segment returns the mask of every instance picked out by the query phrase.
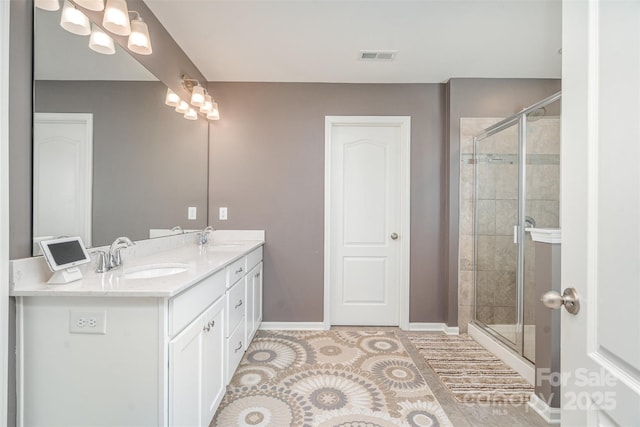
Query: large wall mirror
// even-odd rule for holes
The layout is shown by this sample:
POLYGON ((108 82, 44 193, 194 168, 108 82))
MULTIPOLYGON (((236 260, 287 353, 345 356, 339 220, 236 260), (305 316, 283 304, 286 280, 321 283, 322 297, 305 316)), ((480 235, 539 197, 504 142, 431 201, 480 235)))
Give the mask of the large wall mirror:
POLYGON ((163 103, 167 87, 118 45, 114 55, 103 55, 88 48, 89 38, 72 34, 59 27, 60 11, 52 12, 34 9, 34 123, 33 242, 34 254, 38 254, 38 240, 69 235, 81 235, 88 246, 109 245, 116 237, 125 235, 135 240, 153 237, 155 230, 169 229, 178 225, 185 229, 204 228, 207 218, 208 125, 205 120, 189 121, 163 103), (188 207, 196 207, 196 220, 188 220, 188 207))

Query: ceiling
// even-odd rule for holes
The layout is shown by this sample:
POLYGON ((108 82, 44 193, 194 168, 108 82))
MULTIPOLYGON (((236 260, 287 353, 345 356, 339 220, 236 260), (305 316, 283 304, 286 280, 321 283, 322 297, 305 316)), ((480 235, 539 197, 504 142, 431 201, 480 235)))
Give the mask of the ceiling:
POLYGON ((392 83, 440 83, 454 77, 499 78, 561 78, 561 0, 341 0, 144 0, 147 5, 209 81, 311 82, 392 83), (366 61, 358 59, 360 50, 394 50, 398 53, 393 61, 366 61))

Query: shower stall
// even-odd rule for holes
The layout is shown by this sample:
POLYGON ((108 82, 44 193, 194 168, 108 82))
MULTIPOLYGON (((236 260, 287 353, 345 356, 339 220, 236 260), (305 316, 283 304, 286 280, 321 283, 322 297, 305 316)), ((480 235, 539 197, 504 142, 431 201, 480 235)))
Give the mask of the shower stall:
POLYGON ((534 247, 528 228, 559 228, 560 126, 560 92, 484 129, 473 137, 473 152, 466 161, 473 166, 473 197, 471 201, 473 216, 473 286, 474 292, 473 323, 531 362, 535 364, 535 305, 539 298, 535 293, 534 273, 535 269, 534 247))

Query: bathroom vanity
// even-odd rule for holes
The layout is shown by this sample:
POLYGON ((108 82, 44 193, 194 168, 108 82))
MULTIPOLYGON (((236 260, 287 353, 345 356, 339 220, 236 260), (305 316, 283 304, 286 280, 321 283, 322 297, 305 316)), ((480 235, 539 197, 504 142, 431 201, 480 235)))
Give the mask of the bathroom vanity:
POLYGON ((202 246, 195 244, 195 235, 185 235, 139 242, 135 247, 123 251, 124 266, 98 275, 88 268, 82 280, 65 285, 47 285, 41 280, 46 271, 33 274, 32 266, 14 260, 12 296, 17 296, 18 424, 24 426, 39 425, 58 426, 81 425, 208 426, 224 394, 225 389, 262 320, 262 266, 264 231, 226 234, 234 239, 219 240, 224 233, 216 232, 212 243, 202 246), (171 247, 158 250, 161 240, 166 240, 171 247))

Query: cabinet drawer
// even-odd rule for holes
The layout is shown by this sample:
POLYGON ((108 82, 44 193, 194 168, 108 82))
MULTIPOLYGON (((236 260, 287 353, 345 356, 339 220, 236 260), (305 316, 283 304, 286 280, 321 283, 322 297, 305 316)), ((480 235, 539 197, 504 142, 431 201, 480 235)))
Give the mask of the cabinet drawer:
POLYGON ((246 257, 242 257, 242 258, 229 265, 226 269, 228 278, 227 287, 229 288, 233 286, 236 282, 246 274, 246 257))
POLYGON ((246 262, 246 270, 248 271, 250 270, 258 264, 263 258, 263 248, 261 245, 260 247, 254 250, 246 256, 247 261, 246 262))
POLYGON ((202 280, 202 281, 169 300, 169 336, 173 337, 183 329, 210 305, 219 298, 224 295, 226 282, 224 271, 221 271, 202 280))
POLYGON ((232 377, 244 354, 245 345, 244 341, 245 337, 245 323, 243 320, 227 340, 226 374, 227 384, 228 384, 232 377))
POLYGON ((246 280, 244 279, 238 282, 227 292, 226 301, 226 311, 227 317, 226 328, 226 336, 229 337, 239 323, 244 317, 246 304, 245 295, 246 280))

